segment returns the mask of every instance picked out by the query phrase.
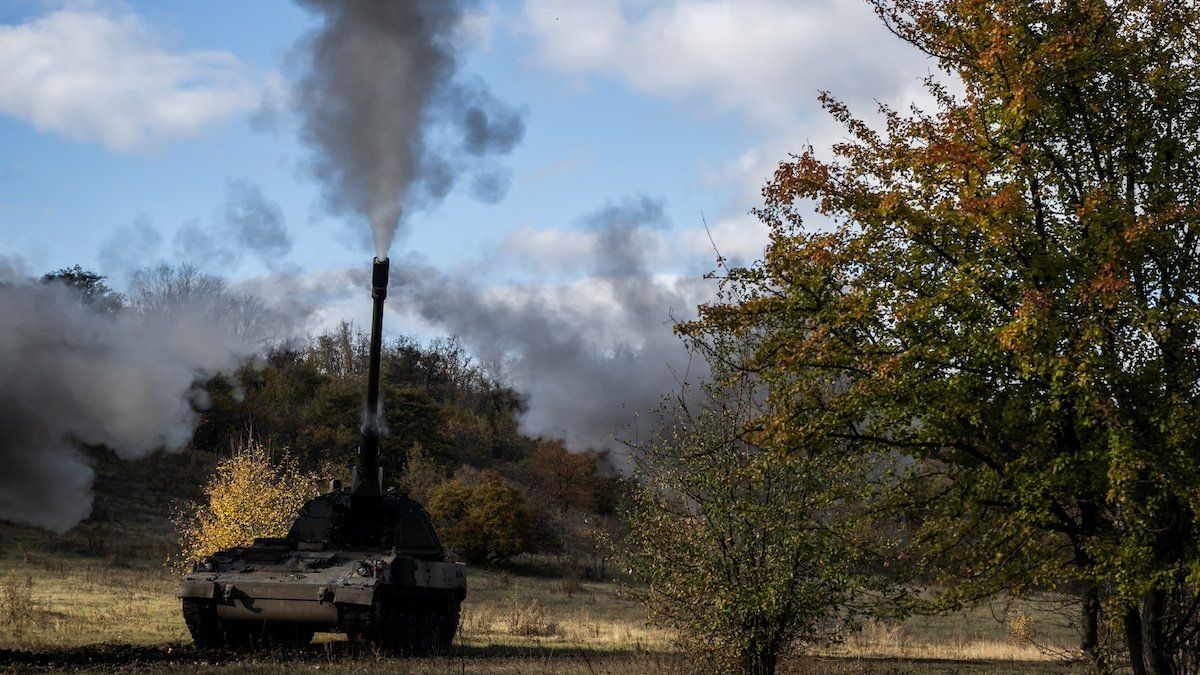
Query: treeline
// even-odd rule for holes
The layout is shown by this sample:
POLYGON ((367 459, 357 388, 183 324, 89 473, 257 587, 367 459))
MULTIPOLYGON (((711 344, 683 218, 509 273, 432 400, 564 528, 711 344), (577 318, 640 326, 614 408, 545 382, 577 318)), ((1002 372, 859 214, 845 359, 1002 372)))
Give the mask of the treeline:
MULTIPOLYGON (((446 544, 473 563, 491 563, 524 553, 548 553, 600 575, 604 558, 592 530, 612 523, 619 481, 603 452, 568 450, 560 440, 528 437, 518 429, 525 402, 519 394, 476 363, 457 340, 445 337, 423 344, 406 337, 383 342, 381 392, 386 433, 379 444, 386 485, 426 503, 439 523, 446 544)), ((245 367, 233 377, 216 377, 204 385, 208 400, 192 442, 194 450, 220 453, 249 436, 296 459, 304 469, 348 482, 359 438, 367 369, 368 335, 347 322, 303 343, 291 342, 269 348, 261 362, 245 367)))

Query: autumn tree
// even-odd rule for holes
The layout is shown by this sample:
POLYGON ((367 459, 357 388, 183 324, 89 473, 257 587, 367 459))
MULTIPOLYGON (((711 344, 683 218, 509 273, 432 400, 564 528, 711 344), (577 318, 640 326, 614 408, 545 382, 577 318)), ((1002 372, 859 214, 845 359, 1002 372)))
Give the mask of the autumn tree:
POLYGON ((727 281, 746 294, 744 301, 707 307, 693 331, 737 334, 760 329, 766 334, 750 365, 770 383, 775 425, 784 433, 809 417, 798 389, 816 372, 841 382, 824 402, 829 437, 841 440, 849 453, 894 452, 909 464, 893 481, 882 481, 881 496, 911 517, 914 549, 947 585, 946 607, 1007 591, 1053 588, 1079 595, 1081 648, 1098 671, 1129 664, 1135 673, 1167 673, 1196 667, 1200 574, 1200 343, 1200 12, 1195 3, 1142 0, 874 0, 878 13, 894 33, 934 58, 953 86, 927 81, 935 105, 903 114, 883 106, 875 123, 866 122, 828 94, 823 104, 848 132, 827 160, 823 149, 810 149, 779 165, 759 214, 774 232, 763 264, 732 273, 727 281), (810 229, 802 221, 804 204, 812 204, 832 224, 810 229), (1105 643, 1106 628, 1118 637, 1118 646, 1105 643))
POLYGON ((572 508, 593 510, 603 489, 603 480, 599 474, 603 457, 595 453, 569 451, 562 440, 552 440, 540 439, 534 447, 529 458, 530 471, 533 484, 559 510, 564 512, 572 508))
POLYGON ((284 537, 304 504, 318 493, 319 480, 315 474, 303 471, 294 459, 283 453, 273 459, 269 449, 251 438, 234 450, 232 454, 218 462, 204 487, 204 500, 188 504, 174 514, 172 519, 180 537, 180 554, 174 561, 177 567, 185 567, 196 560, 220 550, 249 545, 258 537, 284 537))

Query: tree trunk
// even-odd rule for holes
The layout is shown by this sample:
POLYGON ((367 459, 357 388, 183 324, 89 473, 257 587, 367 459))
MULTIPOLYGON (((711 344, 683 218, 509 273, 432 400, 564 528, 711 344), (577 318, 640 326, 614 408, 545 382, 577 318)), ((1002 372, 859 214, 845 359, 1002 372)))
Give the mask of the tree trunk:
POLYGON ((767 650, 754 649, 747 656, 744 665, 744 672, 748 675, 774 675, 777 667, 777 655, 767 650))
MULTIPOLYGON (((1099 640, 1101 609, 1099 587, 1095 580, 1089 579, 1084 582, 1082 593, 1081 622, 1081 648, 1096 673, 1109 673, 1109 664, 1099 640)), ((1086 500, 1077 501, 1080 516, 1078 532, 1070 537, 1076 564, 1080 570, 1089 571, 1093 565, 1093 561, 1083 545, 1086 539, 1094 536, 1098 525, 1099 513, 1093 502, 1086 500)), ((1078 450, 1078 441, 1072 431, 1071 437, 1076 439, 1072 444, 1078 450)))
POLYGON ((1100 604, 1098 588, 1094 582, 1087 582, 1082 592, 1081 626, 1081 649, 1091 664, 1093 670, 1097 673, 1107 673, 1107 662, 1099 644, 1099 632, 1100 604))
POLYGON ((1174 668, 1166 647, 1163 628, 1166 601, 1165 591, 1158 589, 1150 591, 1144 596, 1142 618, 1142 644, 1149 675, 1174 675, 1174 668))
POLYGON ((1130 607, 1126 609, 1123 621, 1126 643, 1129 654, 1131 667, 1135 675, 1147 675, 1147 671, 1142 646, 1142 629, 1140 616, 1136 608, 1130 607))
POLYGON ((762 641, 754 640, 748 646, 743 658, 743 672, 747 675, 774 675, 777 668, 778 653, 779 649, 776 641, 767 639, 762 641))

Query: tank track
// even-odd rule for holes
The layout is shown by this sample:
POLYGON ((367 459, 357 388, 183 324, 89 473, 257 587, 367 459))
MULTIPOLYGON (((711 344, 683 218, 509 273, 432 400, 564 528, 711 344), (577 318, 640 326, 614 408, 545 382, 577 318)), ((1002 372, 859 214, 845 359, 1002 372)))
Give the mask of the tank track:
POLYGON ((294 649, 311 643, 314 631, 298 625, 288 624, 269 625, 256 622, 226 622, 218 619, 214 603, 209 601, 186 598, 181 601, 185 623, 198 650, 204 651, 226 648, 239 651, 248 651, 260 649, 294 649))
POLYGON ((220 649, 226 646, 225 637, 216 614, 215 606, 209 601, 184 598, 182 602, 182 610, 185 622, 197 649, 202 650, 220 649))
POLYGON ((396 655, 411 656, 422 656, 445 655, 449 650, 458 628, 460 617, 459 604, 455 603, 449 612, 414 613, 397 611, 385 611, 378 619, 372 631, 373 641, 385 652, 396 655))

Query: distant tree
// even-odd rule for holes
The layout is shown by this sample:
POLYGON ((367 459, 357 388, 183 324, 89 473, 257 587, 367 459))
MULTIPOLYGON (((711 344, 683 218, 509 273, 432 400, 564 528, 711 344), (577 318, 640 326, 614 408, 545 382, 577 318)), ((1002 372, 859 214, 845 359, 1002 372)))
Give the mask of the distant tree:
POLYGON ((109 314, 119 312, 124 304, 124 297, 119 293, 111 289, 104 281, 105 277, 76 265, 70 268, 64 268, 43 275, 42 279, 43 283, 61 283, 77 293, 84 303, 109 314))
POLYGON ((1079 595, 1081 648, 1097 671, 1128 665, 1135 673, 1169 673, 1197 667, 1200 598, 1200 141, 1200 5, 1152 0, 875 0, 877 11, 896 34, 933 58, 962 88, 929 83, 931 110, 905 114, 883 107, 874 126, 828 95, 823 103, 847 131, 828 160, 812 148, 782 164, 767 187, 761 216, 773 231, 764 263, 729 275, 746 297, 704 309, 698 331, 765 336, 748 365, 771 386, 769 426, 787 437, 806 438, 812 418, 803 389, 818 374, 840 383, 822 401, 829 432, 854 456, 893 452, 908 459, 908 469, 886 485, 889 504, 913 523, 913 549, 927 569, 940 569, 946 608, 994 595, 1054 588, 1079 595), (827 218, 821 227, 805 227, 801 215, 811 205, 827 218), (1103 640, 1106 626, 1122 639, 1115 650, 1103 640))
POLYGON ((534 447, 528 460, 533 485, 549 499, 550 504, 562 512, 571 509, 591 510, 595 508, 600 497, 602 479, 598 474, 601 457, 594 453, 569 451, 563 441, 555 439, 540 439, 534 447))
POLYGON ((444 468, 427 455, 419 443, 411 446, 405 454, 405 463, 396 479, 399 489, 413 499, 424 504, 429 502, 436 488, 446 480, 446 472, 444 468))
POLYGON ((469 481, 461 477, 443 483, 433 490, 427 506, 444 544, 463 555, 468 563, 488 564, 504 560, 520 554, 535 551, 539 540, 538 524, 533 513, 519 490, 506 482, 498 474, 483 472, 477 479, 469 481))
POLYGON ((150 314, 170 314, 182 308, 195 307, 215 308, 221 306, 228 291, 228 284, 222 277, 202 272, 195 267, 187 264, 176 267, 165 264, 140 270, 133 274, 130 295, 131 305, 139 311, 150 314))
POLYGON ((129 299, 131 307, 139 312, 161 316, 176 316, 182 313, 200 314, 220 323, 238 336, 249 341, 262 342, 275 337, 275 318, 257 296, 231 290, 226 280, 219 276, 202 272, 190 264, 176 266, 161 265, 137 271, 133 275, 129 299))
POLYGON ((455 466, 454 448, 446 436, 446 422, 443 407, 424 389, 406 386, 394 386, 390 384, 383 389, 384 415, 388 430, 387 434, 381 441, 381 456, 390 466, 403 467, 407 460, 404 454, 415 445, 420 445, 427 457, 444 466, 455 466))
POLYGON ((332 378, 347 379, 365 371, 368 357, 368 334, 354 327, 350 322, 342 321, 336 328, 329 332, 316 336, 306 353, 306 360, 321 373, 332 378))

